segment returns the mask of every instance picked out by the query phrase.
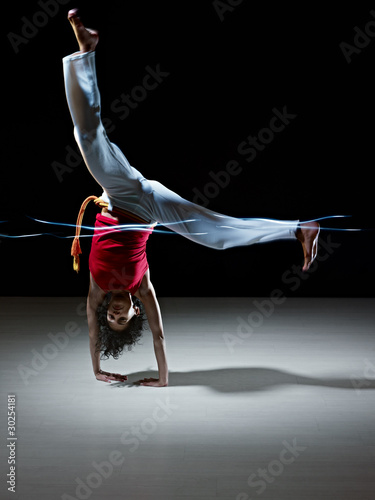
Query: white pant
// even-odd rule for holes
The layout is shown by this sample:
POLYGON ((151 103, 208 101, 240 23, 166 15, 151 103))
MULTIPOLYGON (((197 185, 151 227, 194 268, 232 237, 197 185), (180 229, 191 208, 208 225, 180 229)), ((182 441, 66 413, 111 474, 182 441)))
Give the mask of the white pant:
POLYGON ((104 190, 102 197, 109 202, 109 209, 116 207, 124 209, 151 223, 156 222, 200 244, 217 249, 221 249, 283 239, 294 239, 298 221, 280 221, 264 219, 238 219, 214 212, 184 199, 158 182, 145 179, 140 172, 133 168, 119 148, 109 141, 100 116, 100 96, 97 84, 95 62, 95 51, 82 54, 74 54, 63 59, 66 96, 74 126, 74 134, 88 169, 104 190))

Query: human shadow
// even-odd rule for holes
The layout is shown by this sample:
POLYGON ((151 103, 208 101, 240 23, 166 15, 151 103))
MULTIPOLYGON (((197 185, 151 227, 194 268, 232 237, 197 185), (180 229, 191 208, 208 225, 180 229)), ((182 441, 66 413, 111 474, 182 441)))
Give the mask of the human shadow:
MULTIPOLYGON (((258 367, 238 367, 234 368, 229 368, 189 371, 187 372, 169 372, 169 387, 198 386, 209 387, 218 392, 227 393, 234 393, 264 391, 270 390, 277 387, 289 385, 312 386, 336 388, 341 389, 349 389, 359 391, 372 389, 375 390, 375 379, 370 379, 363 377, 349 376, 348 378, 314 377, 310 377, 286 371, 274 369, 258 367)), ((128 375, 128 382, 111 383, 111 387, 136 387, 138 381, 148 377, 157 378, 159 373, 151 371, 146 372, 135 372, 128 375)))

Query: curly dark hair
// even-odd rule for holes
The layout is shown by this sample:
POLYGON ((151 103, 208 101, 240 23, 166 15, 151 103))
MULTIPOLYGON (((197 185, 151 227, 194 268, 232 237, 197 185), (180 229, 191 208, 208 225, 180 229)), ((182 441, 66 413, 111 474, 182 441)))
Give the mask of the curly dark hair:
POLYGON ((107 319, 107 311, 110 300, 111 294, 107 293, 103 302, 97 309, 97 319, 99 327, 99 334, 96 346, 97 350, 101 352, 101 360, 107 359, 111 356, 117 360, 124 350, 132 350, 133 346, 139 343, 143 330, 147 328, 147 319, 142 302, 132 295, 133 304, 140 308, 140 314, 133 316, 128 325, 127 328, 120 332, 116 332, 110 328, 107 319))

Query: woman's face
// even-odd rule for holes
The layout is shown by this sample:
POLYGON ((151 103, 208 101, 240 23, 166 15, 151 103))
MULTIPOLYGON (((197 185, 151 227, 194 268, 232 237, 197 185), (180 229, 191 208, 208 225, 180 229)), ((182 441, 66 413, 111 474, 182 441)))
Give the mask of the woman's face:
POLYGON ((107 312, 107 320, 110 327, 112 329, 115 331, 121 331, 125 329, 130 321, 134 315, 139 315, 140 311, 138 307, 134 306, 129 292, 119 291, 112 292, 110 301, 108 305, 107 312))

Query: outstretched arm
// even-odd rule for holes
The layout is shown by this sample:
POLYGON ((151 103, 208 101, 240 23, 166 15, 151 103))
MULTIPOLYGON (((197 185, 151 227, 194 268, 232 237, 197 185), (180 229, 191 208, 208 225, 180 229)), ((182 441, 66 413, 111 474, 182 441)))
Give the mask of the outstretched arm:
POLYGON ((89 331, 89 342, 90 352, 94 374, 97 380, 106 382, 117 381, 123 382, 123 381, 127 380, 127 376, 113 373, 106 372, 100 369, 100 353, 97 349, 97 343, 99 335, 99 329, 96 312, 98 307, 102 302, 104 300, 105 294, 94 281, 90 272, 90 284, 89 293, 87 299, 87 315, 89 331))
POLYGON ((149 279, 149 271, 147 271, 147 285, 143 287, 139 290, 139 297, 143 303, 153 338, 154 350, 158 366, 159 374, 159 378, 157 379, 150 378, 141 380, 139 385, 159 387, 163 387, 168 385, 168 367, 166 355, 166 350, 164 333, 160 308, 153 285, 152 284, 149 279))

